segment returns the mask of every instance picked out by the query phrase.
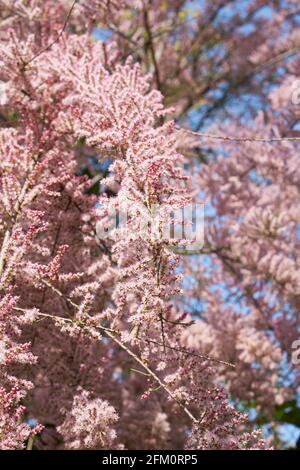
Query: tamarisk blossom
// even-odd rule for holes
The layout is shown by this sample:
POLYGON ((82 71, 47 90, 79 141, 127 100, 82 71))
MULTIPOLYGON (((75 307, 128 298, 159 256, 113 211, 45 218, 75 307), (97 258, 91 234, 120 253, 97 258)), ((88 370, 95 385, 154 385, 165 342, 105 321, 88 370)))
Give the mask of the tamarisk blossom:
MULTIPOLYGON (((195 278, 190 297, 200 296, 205 305, 200 319, 183 334, 183 342, 198 351, 234 362, 237 366, 234 371, 221 367, 220 378, 235 399, 248 404, 254 401, 260 416, 271 420, 277 406, 296 399, 299 389, 299 369, 291 362, 292 344, 299 336, 299 236, 298 232, 299 216, 298 194, 299 190, 299 160, 297 142, 280 142, 275 148, 269 144, 247 143, 222 143, 222 147, 211 139, 205 144, 214 149, 216 157, 202 167, 196 178, 197 183, 205 192, 208 204, 213 208, 213 215, 206 218, 206 245, 203 250, 203 257, 211 256, 209 268, 202 266, 202 259, 188 272, 195 278), (209 290, 214 275, 215 290, 209 290)), ((268 112, 258 114, 253 124, 259 136, 294 136, 299 132, 293 127, 299 116, 298 106, 292 101, 293 79, 299 72, 299 59, 296 57, 288 63, 286 77, 281 85, 270 93, 268 112)), ((212 132, 219 135, 253 136, 253 130, 232 125, 220 126, 212 132)))
MULTIPOLYGON (((5 128, 0 130, 0 238, 0 286, 4 309, 11 296, 16 296, 9 315, 3 314, 4 341, 1 351, 8 362, 4 347, 11 347, 13 359, 24 364, 9 372, 10 364, 5 361, 3 397, 18 395, 20 400, 26 395, 26 410, 14 407, 10 398, 4 412, 2 436, 11 435, 1 447, 20 448, 29 435, 28 426, 19 424, 20 413, 46 426, 36 444, 41 449, 82 448, 221 448, 228 449, 263 448, 265 444, 256 432, 244 432, 245 418, 231 406, 225 393, 217 384, 212 361, 203 355, 193 356, 184 342, 184 333, 193 320, 177 301, 181 294, 179 259, 169 248, 184 241, 166 240, 161 232, 155 237, 150 233, 141 234, 132 230, 121 230, 104 240, 97 236, 96 224, 105 225, 109 209, 131 203, 131 226, 143 215, 150 216, 154 204, 162 209, 182 208, 192 200, 190 182, 182 168, 184 158, 178 151, 177 133, 173 122, 164 122, 170 110, 164 107, 162 93, 151 88, 151 80, 131 58, 121 61, 119 47, 114 43, 93 42, 78 11, 88 12, 99 3, 47 2, 1 2, 0 45, 1 80, 5 85, 5 103, 0 107, 5 128), (100 164, 109 161, 107 178, 102 180, 100 197, 91 194, 91 182, 79 173, 91 156, 100 164), (5 337, 7 329, 28 319, 18 334, 17 345, 8 343, 5 337), (145 417, 145 425, 140 433, 140 413, 145 417), (54 16, 49 22, 48 11, 54 16)), ((106 19, 110 10, 108 1, 102 13, 106 19)))
POLYGON ((88 392, 83 391, 74 397, 74 401, 71 413, 67 416, 66 420, 57 430, 66 437, 66 447, 71 449, 86 448, 114 448, 113 444, 116 438, 116 434, 111 426, 116 422, 118 418, 114 408, 105 401, 98 398, 93 400, 89 399, 88 392))
POLYGON ((40 426, 32 430, 27 424, 21 422, 26 408, 20 404, 27 392, 33 385, 31 382, 14 373, 14 370, 19 370, 27 364, 36 364, 36 358, 30 351, 30 343, 19 343, 19 337, 21 333, 21 328, 26 322, 30 322, 30 316, 21 316, 12 310, 17 300, 8 293, 1 299, 0 308, 0 332, 1 336, 0 347, 0 379, 1 383, 0 392, 0 443, 1 449, 20 449, 29 438, 42 429, 40 426))

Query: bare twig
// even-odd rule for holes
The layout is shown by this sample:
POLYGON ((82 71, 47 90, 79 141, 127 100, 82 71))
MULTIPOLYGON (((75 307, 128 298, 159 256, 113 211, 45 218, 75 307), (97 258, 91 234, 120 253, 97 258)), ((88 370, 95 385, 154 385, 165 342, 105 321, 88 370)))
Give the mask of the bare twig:
POLYGON ((26 450, 33 450, 33 448, 34 440, 35 436, 30 436, 28 440, 27 447, 26 445, 26 450))
MULTIPOLYGON (((98 325, 94 327, 102 332, 114 342, 130 356, 146 371, 148 376, 150 376, 158 383, 161 388, 163 388, 173 401, 175 401, 190 419, 196 424, 198 421, 195 417, 190 411, 173 393, 168 387, 152 369, 135 353, 122 342, 117 336, 119 333, 112 330, 101 325, 98 325)), ((49 314, 37 313, 37 316, 39 316, 55 320, 56 321, 69 322, 67 323, 77 324, 74 320, 62 318, 62 317, 51 315, 49 314)), ((55 292, 64 298, 64 294, 57 289, 53 288, 54 292, 55 292)), ((25 309, 15 307, 14 310, 19 311, 25 311, 25 309)), ((77 309, 79 306, 72 302, 72 305, 76 305, 77 309)), ((50 283, 48 287, 53 287, 50 283)))
POLYGON ((109 332, 106 332, 106 335, 109 337, 133 358, 137 362, 141 365, 146 372, 161 386, 170 397, 174 401, 178 404, 189 418, 196 424, 199 422, 186 406, 179 400, 162 380, 150 369, 148 365, 144 363, 142 359, 138 356, 113 334, 109 332))
POLYGON ((63 34, 66 28, 76 3, 77 3, 77 0, 74 0, 72 5, 66 17, 65 21, 61 30, 58 34, 57 36, 49 45, 42 49, 36 54, 28 61, 24 63, 24 67, 25 67, 35 60, 38 57, 48 50, 59 41, 63 34))
MULTIPOLYGON (((213 358, 209 356, 200 354, 193 351, 189 351, 184 348, 179 348, 172 346, 165 345, 166 348, 175 351, 180 352, 186 355, 189 355, 197 357, 214 362, 228 366, 233 368, 237 367, 234 364, 224 361, 213 358)), ((160 343, 154 340, 146 339, 146 342, 152 343, 157 345, 160 346, 164 346, 160 343)), ((141 340, 141 338, 137 337, 137 339, 141 340)))
POLYGON ((243 137, 237 137, 217 135, 208 133, 198 132, 176 126, 177 130, 186 132, 188 134, 203 138, 218 140, 224 141, 241 142, 259 142, 263 143, 284 142, 291 142, 296 141, 294 142, 300 141, 300 137, 277 137, 265 138, 243 137))

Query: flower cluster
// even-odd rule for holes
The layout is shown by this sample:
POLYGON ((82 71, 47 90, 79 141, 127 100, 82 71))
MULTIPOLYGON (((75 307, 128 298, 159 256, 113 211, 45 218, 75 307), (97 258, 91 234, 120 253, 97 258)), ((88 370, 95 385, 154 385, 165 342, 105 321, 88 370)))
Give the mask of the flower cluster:
MULTIPOLYGON (((249 63, 245 64, 245 49, 258 45, 266 33, 274 40, 278 21, 274 17, 262 34, 242 41, 236 14, 232 20, 233 38, 228 40, 229 27, 214 23, 224 2, 212 2, 192 17, 190 30, 183 1, 154 2, 0 0, 0 353, 0 448, 20 449, 39 432, 35 445, 41 449, 113 449, 117 448, 260 449, 266 446, 258 431, 251 432, 247 418, 232 405, 255 401, 258 410, 272 415, 272 402, 281 403, 293 394, 292 387, 280 387, 283 356, 297 335, 297 309, 299 305, 299 244, 295 231, 299 220, 297 159, 293 143, 282 143, 277 150, 286 156, 281 160, 271 146, 226 144, 218 156, 200 166, 185 168, 186 158, 195 163, 195 144, 167 117, 172 112, 181 117, 203 98, 207 105, 212 101, 211 91, 227 81, 229 68, 243 72, 241 79, 249 74, 249 63), (187 241, 165 236, 164 220, 171 211, 180 211, 199 195, 199 187, 211 204, 205 252, 211 256, 210 263, 184 261, 178 254, 187 241), (126 225, 102 238, 112 210, 131 207, 126 225), (91 35, 94 24, 110 27, 112 35, 108 41, 94 41, 91 35), (225 48, 202 56, 200 42, 208 42, 207 51, 223 35, 225 48), (155 217, 155 236, 146 223, 143 233, 137 229, 140 222, 155 217), (236 44, 240 45, 227 64, 221 57, 236 44), (204 313, 197 316, 200 303, 206 304, 204 313), (30 430, 30 419, 42 425, 30 430), (224 284, 232 302, 224 300, 224 284), (164 106, 164 94, 168 105, 177 105, 175 110, 164 106), (219 78, 211 85, 212 72, 219 78)), ((285 122, 294 118, 282 111, 271 114, 267 125, 259 115, 255 122, 258 129, 264 126, 265 132, 281 134, 285 122)), ((251 18, 262 2, 257 0, 247 5, 246 18, 251 18)), ((271 94, 271 101, 279 107, 285 91, 271 94)), ((258 64, 266 58, 264 49, 250 59, 258 64)), ((241 133, 240 127, 231 125, 220 131, 241 133)), ((292 36, 279 51, 280 55, 294 40, 292 36)), ((295 75, 298 70, 294 62, 290 72, 295 75)), ((254 19, 255 28, 261 21, 254 19)))

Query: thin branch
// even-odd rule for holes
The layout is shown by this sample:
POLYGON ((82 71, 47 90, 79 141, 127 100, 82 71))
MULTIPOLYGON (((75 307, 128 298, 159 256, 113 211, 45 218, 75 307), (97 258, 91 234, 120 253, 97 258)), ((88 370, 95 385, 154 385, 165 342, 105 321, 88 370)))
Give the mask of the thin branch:
POLYGON ((149 377, 149 374, 134 368, 130 368, 130 371, 132 371, 148 377, 149 377))
POLYGON ((265 68, 266 67, 274 65, 286 59, 291 57, 297 53, 300 49, 299 45, 298 45, 294 47, 284 52, 283 52, 261 64, 259 64, 256 68, 255 66, 254 72, 258 72, 265 68))
POLYGON ((198 424, 199 422, 186 406, 179 400, 162 380, 149 368, 147 364, 144 363, 142 359, 138 356, 130 349, 115 336, 110 332, 106 332, 106 335, 110 338, 132 357, 135 361, 139 363, 148 374, 162 387, 172 400, 176 402, 185 413, 193 422, 193 423, 198 424))
POLYGON ((51 48, 59 41, 63 34, 66 28, 76 3, 77 3, 77 0, 74 0, 72 5, 66 17, 65 21, 61 30, 58 34, 57 36, 49 45, 42 49, 36 54, 28 61, 24 63, 24 68, 32 62, 38 57, 51 48))
MULTIPOLYGON (((120 334, 101 325, 99 325, 94 328, 101 331, 114 342, 130 356, 147 372, 147 375, 152 377, 165 391, 169 395, 172 400, 178 404, 189 418, 197 425, 198 421, 195 417, 183 403, 179 400, 162 380, 152 370, 148 365, 144 363, 142 359, 130 349, 120 340, 117 338, 116 334, 120 334)), ((39 316, 52 319, 56 321, 61 321, 76 324, 76 321, 70 319, 66 319, 61 317, 48 314, 37 313, 37 316, 39 316)), ((64 294, 54 288, 55 292, 64 297, 64 294)), ((25 311, 25 309, 15 307, 14 310, 19 311, 25 311)), ((79 306, 72 302, 72 305, 76 305, 77 309, 79 306)), ((52 287, 49 283, 49 287, 52 287)))
POLYGON ((218 140, 224 141, 241 142, 259 142, 263 143, 284 142, 295 142, 300 141, 300 137, 277 137, 265 138, 243 137, 237 137, 217 135, 213 134, 200 132, 196 132, 191 130, 182 128, 178 126, 174 126, 177 130, 186 132, 188 134, 203 138, 218 140))
POLYGON ((190 326, 196 322, 192 321, 194 320, 187 322, 176 321, 170 320, 162 316, 162 320, 166 322, 167 323, 169 323, 175 325, 186 326, 190 326))
MULTIPOLYGON (((209 356, 200 354, 193 351, 189 351, 184 348, 179 348, 171 346, 165 345, 166 348, 172 350, 183 353, 184 354, 194 356, 203 359, 218 363, 234 368, 236 367, 234 364, 224 361, 213 358, 209 356)), ((144 341, 155 344, 159 346, 164 346, 160 343, 153 340, 147 339, 144 341)), ((141 340, 141 338, 137 337, 137 339, 141 340)))

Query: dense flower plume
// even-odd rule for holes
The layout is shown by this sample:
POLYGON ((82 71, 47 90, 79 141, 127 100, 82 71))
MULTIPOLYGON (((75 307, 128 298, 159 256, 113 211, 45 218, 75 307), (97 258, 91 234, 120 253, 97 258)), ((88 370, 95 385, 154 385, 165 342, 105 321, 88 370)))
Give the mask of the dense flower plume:
MULTIPOLYGON (((265 144, 226 143, 220 148, 209 139, 201 150, 197 137, 181 132, 169 116, 184 124, 188 112, 205 102, 201 123, 219 112, 220 103, 214 102, 213 92, 226 81, 229 93, 240 93, 248 76, 250 90, 256 78, 249 71, 270 60, 269 49, 258 47, 266 36, 272 47, 280 18, 285 39, 275 52, 280 56, 295 44, 297 34, 288 35, 283 19, 289 13, 272 1, 276 14, 269 20, 254 17, 264 1, 249 2, 245 18, 253 19, 255 28, 266 25, 260 36, 239 40, 240 18, 234 14, 230 24, 213 24, 224 5, 222 1, 206 3, 204 13, 189 16, 184 1, 108 1, 0 0, 0 434, 0 449, 78 449, 262 449, 268 447, 255 423, 250 423, 245 412, 252 406, 271 422, 275 406, 295 397, 300 376, 293 370, 293 383, 284 376, 293 341, 298 338, 299 274, 298 237, 299 209, 297 201, 299 189, 298 162, 295 143, 265 144), (159 221, 169 213, 205 197, 210 207, 203 250, 190 257, 181 256, 186 240, 165 237, 159 221), (129 224, 101 237, 115 209, 126 210, 130 206, 129 224), (158 233, 137 230, 140 222, 154 216, 153 207, 158 211, 158 233), (109 40, 93 40, 95 24, 110 31, 109 40), (223 40, 224 49, 213 54, 201 50, 223 40), (236 69, 236 80, 227 76, 236 69), (222 60, 236 47, 227 61, 222 60), (211 158, 202 157, 205 150, 211 158)), ((289 80, 286 76, 283 84, 270 94, 268 111, 252 120, 256 132, 266 136, 288 135, 289 123, 297 121, 297 109, 287 111, 283 105, 289 80)), ((242 128, 230 121, 214 132, 252 137, 253 128, 242 128)), ((288 75, 295 76, 300 72, 297 60, 290 61, 288 75)), ((270 81, 274 81, 272 72, 261 72, 270 81)))

